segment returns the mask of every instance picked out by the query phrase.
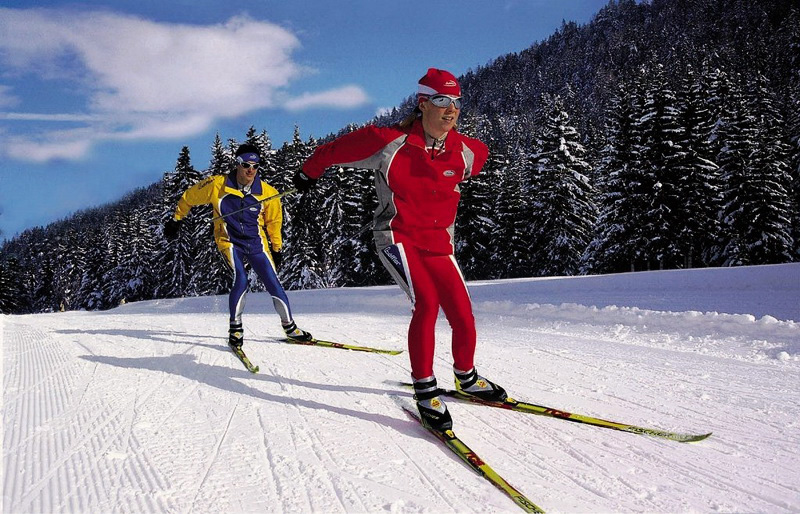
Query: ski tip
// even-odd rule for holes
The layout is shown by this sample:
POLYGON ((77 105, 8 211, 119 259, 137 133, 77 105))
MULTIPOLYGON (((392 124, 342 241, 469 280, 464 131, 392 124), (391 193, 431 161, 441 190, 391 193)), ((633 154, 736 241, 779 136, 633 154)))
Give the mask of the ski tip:
POLYGON ((413 402, 409 397, 396 394, 391 394, 387 395, 408 415, 408 417, 422 423, 422 421, 419 415, 418 411, 413 402))
POLYGON ((702 441, 710 437, 710 436, 714 433, 710 432, 709 433, 691 436, 688 437, 681 442, 685 442, 689 443, 702 441))
POLYGON ((413 387, 413 383, 405 381, 397 380, 392 380, 388 379, 383 381, 385 382, 383 383, 390 385, 402 387, 413 387))

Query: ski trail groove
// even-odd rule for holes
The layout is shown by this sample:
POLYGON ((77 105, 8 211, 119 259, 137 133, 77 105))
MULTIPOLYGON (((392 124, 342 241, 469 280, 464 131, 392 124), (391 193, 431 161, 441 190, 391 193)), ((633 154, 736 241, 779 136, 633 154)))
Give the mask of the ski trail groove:
POLYGON ((221 446, 229 431, 239 405, 239 398, 237 397, 236 402, 230 412, 224 431, 220 435, 204 467, 205 469, 203 472, 188 511, 193 513, 197 499, 204 486, 214 464, 219 456, 221 446))

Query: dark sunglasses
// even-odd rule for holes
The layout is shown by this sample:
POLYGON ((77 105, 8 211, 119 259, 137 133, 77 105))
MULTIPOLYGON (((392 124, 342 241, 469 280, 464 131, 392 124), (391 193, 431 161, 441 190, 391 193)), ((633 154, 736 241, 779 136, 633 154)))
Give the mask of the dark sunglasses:
POLYGON ((446 95, 432 95, 428 100, 435 106, 441 108, 445 108, 451 105, 452 102, 456 109, 461 109, 462 105, 462 98, 458 97, 454 98, 446 95))
POLYGON ((249 169, 252 167, 253 169, 257 169, 258 168, 258 164, 256 163, 244 162, 240 162, 240 165, 245 169, 249 169))

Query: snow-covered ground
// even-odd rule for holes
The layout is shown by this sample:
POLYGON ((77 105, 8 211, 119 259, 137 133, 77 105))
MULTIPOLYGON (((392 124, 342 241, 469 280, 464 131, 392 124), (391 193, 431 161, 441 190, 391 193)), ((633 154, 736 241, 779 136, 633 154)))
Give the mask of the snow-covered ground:
MULTIPOLYGON (((227 299, 218 297, 140 302, 104 312, 80 312, 0 317, 3 369, 3 512, 494 512, 518 510, 508 498, 474 473, 403 412, 390 394, 410 395, 390 382, 409 379, 407 355, 390 356, 279 343, 280 326, 266 294, 250 295, 245 317, 246 349, 262 372, 250 375, 226 348, 227 299)), ((800 512, 800 264, 743 268, 655 272, 589 277, 471 283, 479 334, 478 369, 517 398, 588 415, 682 432, 715 432, 701 443, 683 444, 540 417, 450 401, 456 432, 491 466, 542 508, 552 512, 800 512)), ((410 307, 398 287, 386 287, 290 292, 297 321, 320 338, 404 350, 410 307)), ((439 319, 436 371, 443 384, 451 381, 448 325, 439 319)))

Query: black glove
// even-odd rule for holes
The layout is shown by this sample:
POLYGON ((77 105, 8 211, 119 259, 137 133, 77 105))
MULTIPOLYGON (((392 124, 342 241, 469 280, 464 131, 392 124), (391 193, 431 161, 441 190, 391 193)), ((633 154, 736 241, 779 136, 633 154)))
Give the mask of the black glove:
POLYGON ((297 190, 302 193, 306 192, 316 184, 317 180, 308 176, 301 171, 297 171, 293 177, 293 182, 297 190))
POLYGON ((164 225, 163 229, 163 233, 166 240, 171 241, 175 240, 177 238, 182 222, 174 219, 169 219, 164 225))
POLYGON ((282 253, 279 251, 274 251, 274 250, 270 253, 272 253, 272 259, 276 269, 276 271, 281 268, 282 262, 282 253))

